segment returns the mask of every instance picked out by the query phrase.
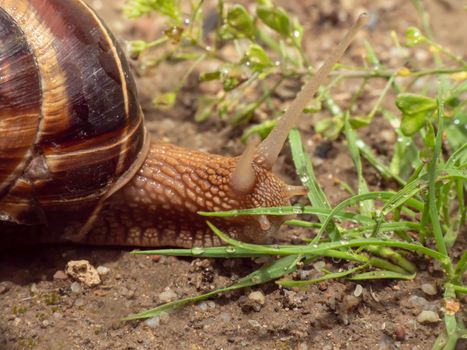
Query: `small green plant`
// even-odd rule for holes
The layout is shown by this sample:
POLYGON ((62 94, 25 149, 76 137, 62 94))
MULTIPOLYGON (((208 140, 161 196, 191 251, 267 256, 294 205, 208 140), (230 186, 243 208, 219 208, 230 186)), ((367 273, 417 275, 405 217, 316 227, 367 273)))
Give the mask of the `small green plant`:
MULTIPOLYGON (((350 197, 332 207, 316 178, 311 160, 304 151, 298 131, 294 129, 289 136, 290 147, 297 173, 303 184, 309 188, 308 198, 311 205, 243 210, 199 214, 208 218, 247 215, 265 215, 310 214, 316 216, 317 222, 290 220, 285 224, 311 228, 314 238, 302 245, 258 245, 235 241, 209 223, 213 231, 226 243, 224 247, 156 250, 134 253, 219 258, 237 258, 270 256, 276 259, 230 286, 201 295, 176 301, 130 316, 126 320, 148 318, 227 291, 274 281, 283 287, 304 287, 324 280, 342 278, 350 280, 414 279, 417 271, 408 254, 421 255, 438 262, 444 271, 443 288, 445 329, 433 345, 434 349, 454 349, 459 338, 467 338, 467 331, 459 311, 461 296, 467 293, 464 277, 467 267, 467 253, 462 245, 463 253, 457 260, 453 254, 453 246, 465 244, 458 237, 466 232, 467 127, 467 62, 438 43, 432 37, 422 1, 412 0, 422 19, 423 29, 408 27, 403 47, 395 34, 391 34, 396 47, 409 55, 414 48, 427 50, 433 59, 434 67, 387 67, 381 63, 370 42, 365 43, 366 54, 364 67, 339 67, 329 85, 322 88, 316 102, 304 111, 310 113, 320 110, 329 114, 315 126, 317 130, 329 139, 345 138, 357 176, 357 188, 343 184, 351 193, 350 197), (376 116, 386 119, 398 137, 388 161, 381 160, 360 136, 357 129, 370 128, 376 116), (336 272, 322 271, 322 276, 313 280, 297 281, 287 277, 300 268, 324 256, 347 261, 347 270, 336 272), (376 79, 385 81, 385 86, 368 111, 355 111, 355 104, 367 85, 376 79), (382 176, 398 185, 397 190, 370 191, 364 175, 364 162, 375 168, 382 176), (347 78, 361 78, 361 83, 348 104, 338 103, 332 96, 333 89, 347 78), (392 95, 396 97, 390 104, 397 106, 398 114, 386 107, 392 95), (416 89, 414 83, 424 77, 422 88, 416 89)), ((126 12, 133 17, 156 11, 168 19, 169 29, 163 37, 149 43, 138 41, 131 45, 134 54, 147 54, 154 47, 170 43, 169 58, 193 61, 190 75, 203 59, 217 60, 219 69, 200 73, 200 82, 218 81, 224 89, 217 96, 201 96, 195 119, 202 121, 215 112, 233 123, 248 122, 257 111, 269 111, 272 118, 245 131, 245 136, 255 133, 265 137, 281 113, 275 110, 272 97, 289 77, 305 79, 314 72, 305 57, 301 45, 303 30, 298 21, 268 1, 258 1, 252 15, 244 6, 218 2, 217 20, 209 46, 203 28, 203 2, 192 2, 191 16, 183 19, 181 4, 176 1, 130 0, 126 12), (237 55, 228 59, 220 51, 226 45, 232 45, 237 55), (246 96, 253 87, 264 92, 251 102, 246 96)), ((155 100, 157 106, 171 107, 182 84, 155 100)))

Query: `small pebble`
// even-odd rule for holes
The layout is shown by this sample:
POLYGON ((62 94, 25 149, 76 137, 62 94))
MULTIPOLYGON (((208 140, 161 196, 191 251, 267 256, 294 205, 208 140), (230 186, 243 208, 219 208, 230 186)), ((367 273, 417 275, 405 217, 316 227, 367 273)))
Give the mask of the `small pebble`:
POLYGON ((222 313, 218 316, 220 320, 221 320, 227 323, 230 322, 232 317, 231 316, 229 313, 224 312, 222 313))
POLYGON ((394 336, 396 340, 401 341, 405 340, 406 336, 406 332, 404 327, 402 325, 398 325, 394 330, 394 336))
POLYGON ((159 316, 160 318, 161 323, 163 324, 167 324, 169 320, 170 316, 169 313, 165 312, 161 312, 159 316))
POLYGON ((440 321, 439 315, 436 312, 428 310, 423 310, 417 317, 417 321, 420 323, 436 323, 440 321))
POLYGON ((421 285, 421 287, 422 291, 426 294, 432 296, 436 295, 437 293, 436 287, 431 284, 427 283, 425 283, 421 285))
POLYGON ((151 328, 155 328, 159 326, 160 324, 160 317, 157 316, 149 319, 148 319, 145 321, 144 322, 145 325, 151 328))
POLYGON ((85 302, 84 298, 77 298, 74 303, 75 306, 80 307, 84 305, 85 303, 85 302))
POLYGON ((66 273, 74 279, 83 283, 87 286, 90 287, 98 285, 101 283, 101 279, 94 266, 93 266, 86 260, 79 260, 75 261, 69 261, 66 266, 66 273))
POLYGON ((264 294, 260 291, 254 291, 256 292, 252 292, 248 295, 248 299, 249 299, 261 305, 264 305, 265 303, 265 298, 264 294))
POLYGON ((216 303, 213 301, 207 301, 207 304, 210 309, 212 309, 216 308, 216 303))
POLYGON ((261 328, 261 324, 256 320, 248 320, 248 323, 254 328, 261 328))
POLYGON ((325 269, 326 264, 325 261, 321 260, 322 261, 318 261, 313 264, 314 269, 318 271, 321 271, 324 267, 325 269))
POLYGON ((82 287, 81 287, 80 283, 76 282, 73 282, 70 286, 70 288, 72 292, 73 293, 77 294, 81 292, 82 291, 82 287))
POLYGON ((202 311, 204 312, 208 310, 208 306, 207 303, 203 301, 203 302, 198 303, 198 308, 202 311))
POLYGON ((38 289, 36 284, 34 283, 32 283, 30 287, 30 292, 34 294, 37 294, 39 290, 38 289))
POLYGON ((59 270, 55 272, 53 276, 53 279, 58 280, 65 280, 69 277, 68 276, 63 270, 59 270))
POLYGON ((310 277, 311 271, 309 270, 301 270, 303 269, 299 270, 299 279, 302 280, 308 280, 310 277))
POLYGON ((358 296, 362 295, 363 291, 363 287, 359 284, 357 284, 354 291, 353 295, 356 297, 360 297, 358 296))
POLYGON ((164 291, 159 294, 159 300, 164 303, 166 303, 174 300, 178 297, 176 293, 172 290, 170 288, 166 288, 164 291))
POLYGON ((108 267, 100 265, 96 269, 97 273, 101 276, 107 275, 109 273, 110 269, 108 267))
POLYGON ((419 306, 424 307, 428 305, 430 303, 425 298, 417 296, 418 295, 414 295, 410 297, 409 298, 409 302, 414 306, 419 306))

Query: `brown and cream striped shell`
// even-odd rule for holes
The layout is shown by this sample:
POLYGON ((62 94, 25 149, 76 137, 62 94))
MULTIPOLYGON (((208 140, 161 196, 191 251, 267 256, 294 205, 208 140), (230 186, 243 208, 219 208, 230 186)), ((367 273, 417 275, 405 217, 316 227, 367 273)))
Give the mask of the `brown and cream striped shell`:
POLYGON ((90 219, 99 209, 103 200, 122 186, 139 168, 145 157, 144 147, 147 143, 141 111, 136 99, 135 87, 126 60, 111 34, 92 10, 82 0, 0 0, 0 220, 29 224, 61 222, 76 226, 90 225, 90 219))

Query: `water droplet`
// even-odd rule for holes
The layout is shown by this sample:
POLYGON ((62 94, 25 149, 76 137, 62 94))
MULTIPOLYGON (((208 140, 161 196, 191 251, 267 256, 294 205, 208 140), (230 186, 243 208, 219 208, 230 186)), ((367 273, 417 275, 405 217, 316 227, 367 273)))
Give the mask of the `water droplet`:
POLYGON ((249 67, 251 66, 251 61, 247 60, 245 63, 246 66, 249 67))
POLYGON ((193 247, 191 251, 193 255, 200 255, 204 253, 204 249, 199 247, 193 247))
POLYGON ((453 125, 460 125, 460 120, 458 119, 454 119, 453 123, 455 124, 453 125))
POLYGON ((312 244, 312 248, 318 248, 319 247, 318 244, 314 243, 316 244, 312 244))
POLYGON ((297 214, 301 214, 303 212, 302 208, 298 206, 294 206, 293 209, 293 213, 297 214))
POLYGON ((253 276, 252 278, 252 282, 257 283, 261 282, 261 278, 258 276, 253 276))
POLYGON ((307 175, 304 175, 300 177, 300 181, 303 183, 307 183, 310 179, 307 175))
POLYGON ((280 66, 281 64, 282 63, 278 60, 277 59, 274 63, 275 66, 280 66))
POLYGON ((224 249, 226 250, 225 251, 228 253, 235 253, 236 249, 233 247, 228 247, 224 249))
POLYGON ((362 148, 365 146, 365 142, 364 144, 363 140, 358 139, 355 143, 357 146, 357 147, 362 148))
POLYGON ((297 30, 296 29, 293 33, 293 35, 295 38, 299 38, 300 36, 300 32, 297 30))
POLYGON ((185 18, 183 21, 184 24, 188 26, 188 24, 189 26, 191 22, 190 18, 185 18))

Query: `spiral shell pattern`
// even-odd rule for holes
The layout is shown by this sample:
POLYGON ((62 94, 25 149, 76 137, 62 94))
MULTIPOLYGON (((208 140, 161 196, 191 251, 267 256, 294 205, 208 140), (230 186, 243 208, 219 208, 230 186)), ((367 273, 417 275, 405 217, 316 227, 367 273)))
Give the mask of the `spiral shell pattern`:
POLYGON ((106 27, 93 11, 82 0, 0 0, 0 219, 20 223, 33 224, 48 223, 56 221, 83 223, 97 207, 101 199, 137 164, 141 164, 144 157, 141 153, 145 139, 142 114, 137 101, 135 84, 129 72, 128 64, 120 48, 106 27))

